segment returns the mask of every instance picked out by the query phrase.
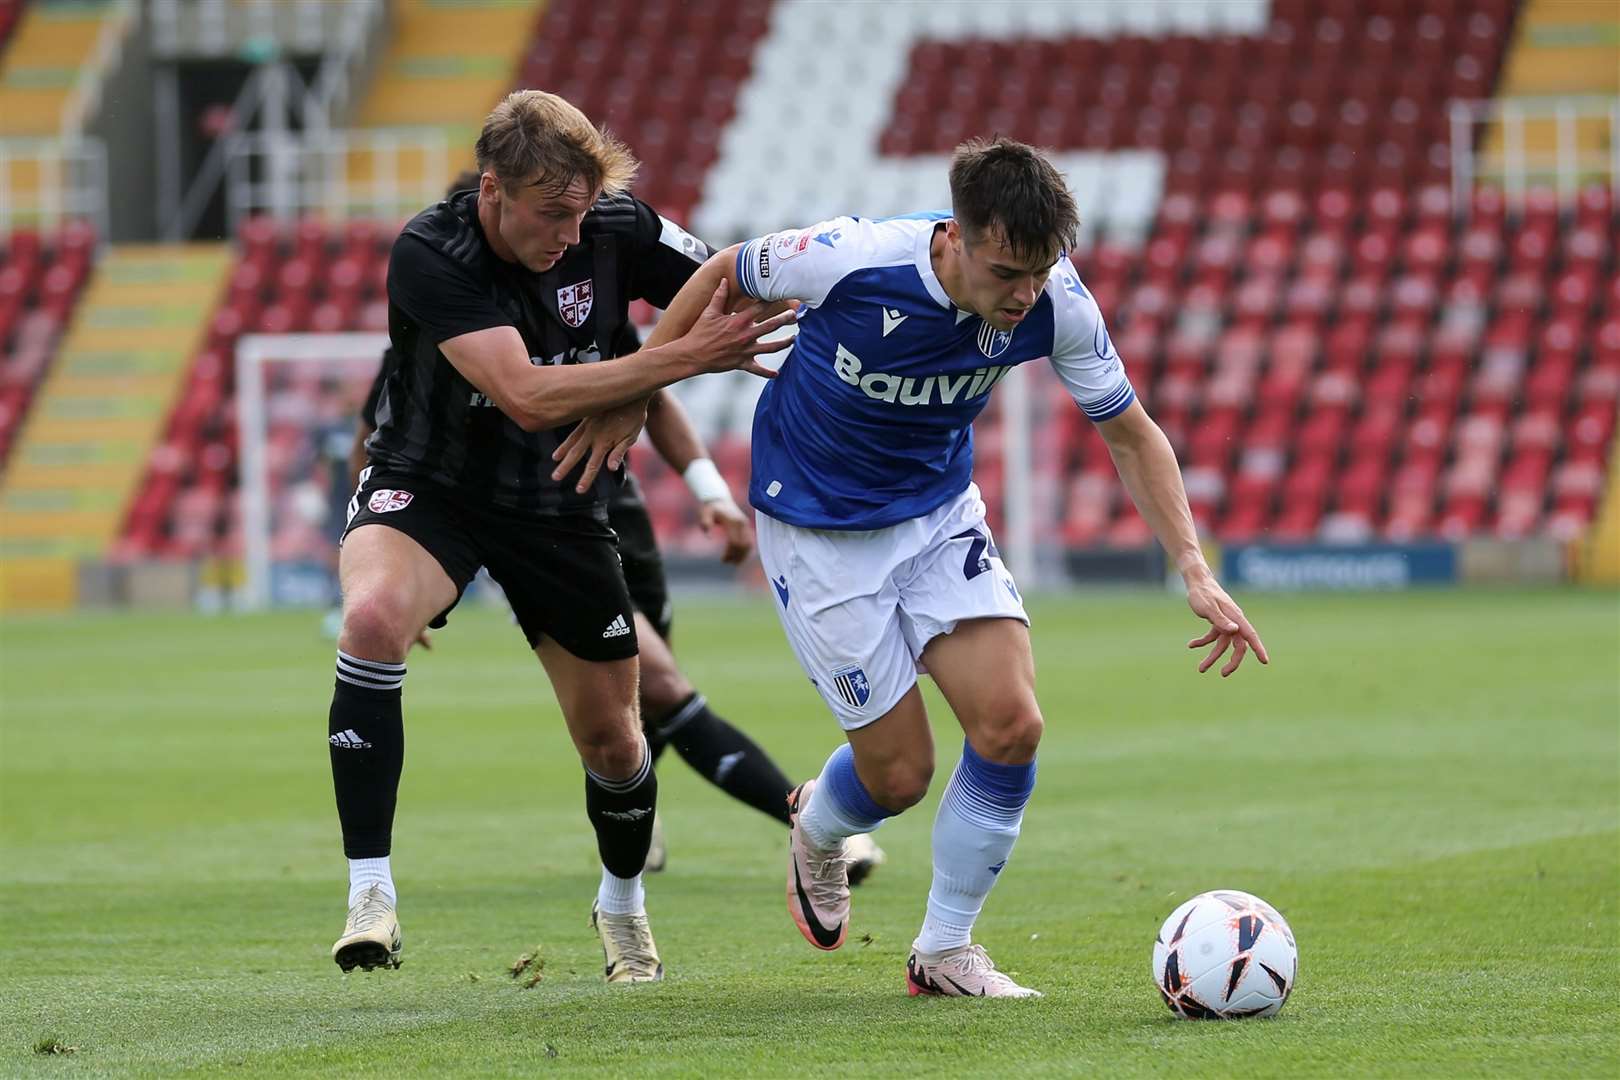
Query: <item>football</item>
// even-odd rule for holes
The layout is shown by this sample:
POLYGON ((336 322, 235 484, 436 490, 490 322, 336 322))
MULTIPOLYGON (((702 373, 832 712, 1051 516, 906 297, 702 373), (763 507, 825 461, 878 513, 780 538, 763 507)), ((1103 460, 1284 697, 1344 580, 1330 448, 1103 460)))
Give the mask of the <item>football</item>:
POLYGON ((1164 922, 1153 945, 1152 969, 1156 987, 1174 1016, 1189 1019, 1228 1019, 1272 1016, 1280 1011, 1293 989, 1297 975, 1297 949, 1291 928, 1276 910, 1260 898, 1237 890, 1217 890, 1199 894, 1177 907, 1164 922))

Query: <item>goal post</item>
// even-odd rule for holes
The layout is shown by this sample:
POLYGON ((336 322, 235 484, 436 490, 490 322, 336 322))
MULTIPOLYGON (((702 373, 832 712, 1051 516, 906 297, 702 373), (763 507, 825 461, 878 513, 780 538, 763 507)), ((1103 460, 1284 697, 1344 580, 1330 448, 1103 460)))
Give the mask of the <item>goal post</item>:
POLYGON ((313 589, 277 589, 274 545, 280 527, 296 516, 317 478, 288 474, 298 468, 298 455, 276 455, 274 446, 297 448, 301 437, 312 443, 322 427, 346 423, 352 433, 365 394, 379 367, 389 336, 378 333, 292 333, 245 335, 238 340, 235 351, 236 400, 239 443, 239 494, 243 549, 243 578, 237 606, 243 610, 261 610, 280 603, 311 602, 313 589))

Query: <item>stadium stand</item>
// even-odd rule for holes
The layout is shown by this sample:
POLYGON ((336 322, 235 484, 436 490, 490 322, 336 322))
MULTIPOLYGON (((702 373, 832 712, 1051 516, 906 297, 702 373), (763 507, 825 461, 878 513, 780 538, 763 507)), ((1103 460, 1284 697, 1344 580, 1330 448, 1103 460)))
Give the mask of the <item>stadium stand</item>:
POLYGON ((20 21, 25 0, 0 0, 0 56, 4 56, 4 51, 13 32, 20 21))
POLYGON ((90 226, 77 225, 66 227, 48 241, 34 230, 18 229, 6 236, 0 258, 0 365, 0 469, 7 460, 14 437, 54 354, 90 271, 96 239, 90 226))
MULTIPOLYGON (((147 477, 125 520, 119 552, 125 558, 150 555, 200 557, 240 553, 240 526, 233 494, 238 480, 233 358, 236 341, 245 333, 385 331, 387 318, 383 285, 393 228, 359 220, 334 228, 312 217, 285 229, 266 217, 247 218, 240 232, 234 266, 220 275, 226 283, 191 361, 189 378, 147 465, 147 477)), ((355 388, 317 379, 304 387, 310 412, 353 409, 355 388)), ((283 465, 272 478, 280 484, 290 476, 283 465)))
POLYGON ((546 88, 562 95, 629 143, 643 163, 638 194, 673 218, 686 220, 700 193, 722 135, 735 112, 739 86, 749 72, 759 39, 766 32, 771 6, 768 0, 748 0, 726 5, 683 4, 669 0, 557 0, 546 6, 521 65, 517 85, 546 88))
POLYGON ((4 132, 8 137, 57 135, 62 122, 64 109, 84 68, 93 64, 96 47, 107 21, 128 16, 115 0, 86 0, 71 3, 0 0, 0 117, 4 117, 4 132))
POLYGON ((471 145, 483 116, 511 83, 512 74, 533 27, 530 7, 496 0, 460 0, 454 4, 430 0, 401 0, 393 5, 394 32, 377 74, 362 102, 355 122, 362 128, 441 126, 454 145, 471 145))
POLYGON ((229 260, 223 245, 127 245, 112 249, 95 266, 92 280, 11 453, 0 498, 0 551, 8 557, 42 560, 32 576, 39 582, 58 579, 45 565, 55 559, 63 588, 70 590, 73 560, 108 557, 120 533, 126 505, 152 496, 151 485, 139 486, 149 456, 185 377, 184 363, 215 304, 229 260))
MULTIPOLYGON (((1620 273, 1611 241, 1620 219, 1608 188, 1588 185, 1571 205, 1539 192, 1519 211, 1491 187, 1454 206, 1449 187, 1448 99, 1490 97, 1509 42, 1531 40, 1511 1, 1277 0, 1246 25, 1184 27, 1186 5, 1096 5, 1120 16, 1099 30, 1039 26, 1040 14, 991 34, 975 23, 916 40, 894 73, 878 149, 890 159, 934 162, 966 133, 997 130, 1067 150, 1120 156, 1147 149, 1166 164, 1139 228, 1102 231, 1075 259, 1106 313, 1139 390, 1178 448, 1200 524, 1220 539, 1343 540, 1578 533, 1593 519, 1603 487, 1620 391, 1620 273)), ((617 6, 561 0, 542 14, 516 82, 557 89, 620 132, 647 163, 642 193, 661 206, 703 218, 717 191, 739 181, 729 161, 732 113, 747 120, 789 4, 749 3, 724 20, 675 2, 636 5, 637 19, 612 18, 617 6), (634 37, 617 51, 605 48, 607 29, 631 26, 634 37)), ((285 231, 257 218, 242 228, 239 259, 157 463, 189 461, 204 447, 219 468, 185 472, 157 467, 126 526, 126 548, 151 553, 233 552, 237 531, 230 499, 211 498, 199 527, 194 488, 221 494, 233 480, 230 352, 241 331, 382 329, 387 315, 380 291, 389 228, 304 222, 285 231)), ((1037 460, 1062 462, 1057 516, 1068 545, 1136 545, 1151 538, 1118 486, 1101 441, 1054 389, 1035 437, 1037 460)), ((647 453, 637 457, 656 522, 681 545, 695 541, 684 488, 647 453)), ((993 505, 1002 487, 998 415, 981 422, 979 479, 993 505)), ((734 487, 746 484, 747 446, 734 436, 713 447, 734 487)), ((852 122, 831 108, 800 111, 784 130, 816 142, 808 127, 852 122)))

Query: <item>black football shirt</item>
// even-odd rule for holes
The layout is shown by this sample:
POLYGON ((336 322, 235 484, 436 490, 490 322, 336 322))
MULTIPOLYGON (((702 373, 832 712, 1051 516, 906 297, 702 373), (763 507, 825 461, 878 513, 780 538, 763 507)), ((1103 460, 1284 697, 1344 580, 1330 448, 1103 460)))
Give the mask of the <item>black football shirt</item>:
POLYGON ((633 348, 625 345, 628 303, 638 298, 664 308, 709 255, 707 246, 629 194, 601 198, 582 220, 581 239, 549 270, 539 274, 499 258, 488 245, 476 215, 477 191, 461 192, 415 216, 394 243, 387 278, 392 364, 385 364, 374 406, 376 432, 366 444, 370 461, 388 470, 412 473, 505 508, 545 516, 584 513, 597 517, 620 478, 606 475, 583 496, 573 490, 577 475, 552 482, 552 452, 574 425, 526 433, 460 374, 440 352, 439 343, 462 334, 509 324, 519 330, 533 365, 591 363, 633 348))

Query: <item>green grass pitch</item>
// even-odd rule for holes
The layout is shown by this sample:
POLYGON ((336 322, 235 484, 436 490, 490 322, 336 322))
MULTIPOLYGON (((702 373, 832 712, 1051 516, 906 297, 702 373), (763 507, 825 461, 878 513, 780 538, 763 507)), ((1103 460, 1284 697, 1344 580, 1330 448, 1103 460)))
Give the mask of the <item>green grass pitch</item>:
MULTIPOLYGON (((1034 601, 1035 641, 1047 731, 1023 836, 978 928, 999 963, 1048 995, 1033 1003, 908 999, 902 969, 927 894, 930 820, 961 737, 932 690, 941 773, 927 802, 880 833, 892 861, 856 893, 850 944, 830 956, 807 947, 783 910, 784 831, 715 792, 670 754, 660 772, 671 868, 649 882, 649 910, 670 977, 658 987, 606 988, 587 917, 598 871, 582 804, 582 777, 541 673, 513 627, 493 610, 459 612, 430 654, 413 653, 407 688, 407 760, 393 852, 407 946, 402 970, 342 976, 327 955, 343 917, 344 881, 324 743, 333 654, 310 613, 244 618, 130 616, 6 619, 0 637, 0 1076, 801 1075, 1620 1076, 1620 600, 1612 593, 1489 591, 1331 597, 1243 597, 1274 657, 1226 681, 1194 673, 1193 617, 1165 594, 1101 593, 1034 601), (1301 943, 1301 975, 1289 1006, 1273 1021, 1198 1023, 1173 1020, 1151 986, 1148 957, 1157 924, 1187 895, 1219 886, 1254 891, 1283 910, 1301 943), (538 945, 542 979, 529 989, 508 976, 509 964, 538 945)), ((792 659, 765 598, 684 603, 677 618, 677 650, 718 711, 752 731, 796 779, 815 772, 839 735, 792 659)))

